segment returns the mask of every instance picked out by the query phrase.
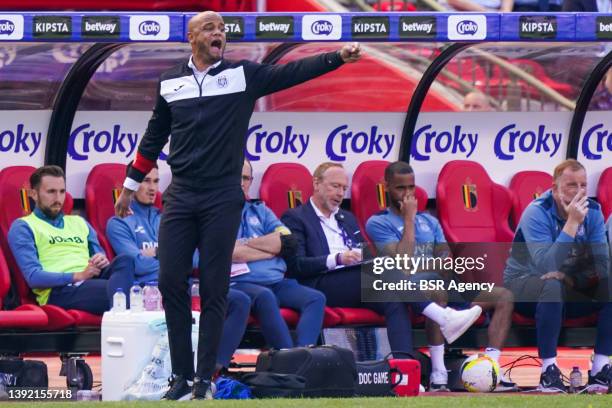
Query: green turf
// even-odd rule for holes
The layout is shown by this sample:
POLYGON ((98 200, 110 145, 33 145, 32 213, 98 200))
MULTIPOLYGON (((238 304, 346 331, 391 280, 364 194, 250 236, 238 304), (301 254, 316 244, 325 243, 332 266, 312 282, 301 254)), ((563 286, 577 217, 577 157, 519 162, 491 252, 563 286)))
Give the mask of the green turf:
MULTIPOLYGON (((585 408, 612 407, 612 395, 562 395, 558 396, 542 395, 500 395, 466 394, 452 397, 382 398, 323 399, 288 399, 266 400, 233 401, 171 402, 73 402, 69 403, 53 402, 39 402, 32 406, 39 408, 58 408, 62 406, 69 406, 75 408, 119 408, 174 407, 178 408, 193 406, 232 408, 330 408, 343 407, 386 408, 390 407, 431 408, 450 407, 454 408, 495 407, 515 407, 519 408, 528 407, 562 408, 577 407, 585 408)), ((20 403, 1 403, 2 408, 23 408, 26 404, 20 403)))

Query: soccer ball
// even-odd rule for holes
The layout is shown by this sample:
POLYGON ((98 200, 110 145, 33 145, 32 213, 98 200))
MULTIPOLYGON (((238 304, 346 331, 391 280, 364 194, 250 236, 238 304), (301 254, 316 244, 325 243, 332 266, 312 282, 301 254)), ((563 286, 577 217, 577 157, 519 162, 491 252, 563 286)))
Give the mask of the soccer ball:
POLYGON ((490 392, 494 390, 498 381, 500 368, 497 362, 491 358, 483 354, 474 354, 467 358, 463 363, 461 367, 461 379, 465 389, 471 392, 490 392))

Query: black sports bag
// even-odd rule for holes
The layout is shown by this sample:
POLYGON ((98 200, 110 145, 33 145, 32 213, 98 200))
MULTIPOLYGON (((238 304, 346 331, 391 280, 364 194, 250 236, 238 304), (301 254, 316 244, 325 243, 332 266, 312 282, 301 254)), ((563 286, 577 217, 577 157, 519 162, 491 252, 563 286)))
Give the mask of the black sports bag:
POLYGON ((355 384, 357 377, 354 355, 352 351, 334 346, 318 346, 316 347, 302 347, 264 352, 259 355, 256 364, 256 372, 242 377, 242 381, 249 385, 256 397, 351 397, 355 395, 355 384))

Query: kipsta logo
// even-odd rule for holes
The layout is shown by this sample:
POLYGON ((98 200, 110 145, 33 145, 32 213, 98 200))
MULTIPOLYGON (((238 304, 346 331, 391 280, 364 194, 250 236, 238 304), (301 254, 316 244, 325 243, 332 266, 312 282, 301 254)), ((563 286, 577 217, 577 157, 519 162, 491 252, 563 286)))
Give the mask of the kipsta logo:
POLYGON ((319 20, 312 23, 311 28, 312 33, 318 35, 329 35, 332 33, 333 29, 333 24, 326 20, 319 20))
POLYGON ((460 21, 457 25, 457 31, 459 34, 466 35, 474 35, 477 33, 478 29, 478 24, 471 20, 462 20, 464 21, 460 21))
POLYGON ((219 88, 223 88, 227 87, 228 83, 227 77, 223 76, 221 76, 217 78, 217 84, 219 88))
POLYGON ((159 34, 159 33, 161 29, 160 24, 155 21, 147 20, 148 21, 144 21, 139 25, 138 30, 141 35, 149 35, 153 36, 159 34))
POLYGON ((0 20, 0 34, 7 35, 12 35, 15 29, 15 25, 12 21, 8 20, 0 20))

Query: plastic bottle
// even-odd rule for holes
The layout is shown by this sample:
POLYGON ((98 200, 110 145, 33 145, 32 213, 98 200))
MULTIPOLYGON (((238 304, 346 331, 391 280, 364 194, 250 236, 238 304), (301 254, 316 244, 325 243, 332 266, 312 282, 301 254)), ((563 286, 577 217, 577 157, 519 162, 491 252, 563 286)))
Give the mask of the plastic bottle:
POLYGON ((153 311, 157 310, 157 307, 154 290, 152 282, 147 282, 144 288, 143 293, 143 303, 145 311, 153 311))
POLYGON ((200 311, 201 307, 200 301, 199 282, 197 279, 194 279, 191 288, 191 309, 194 311, 200 311))
POLYGON ((115 293, 113 297, 113 305, 112 310, 115 312, 125 312, 126 310, 126 298, 125 293, 124 293, 122 288, 117 288, 115 293))
POLYGON ((138 282, 134 282, 133 286, 130 289, 129 300, 130 298, 130 310, 134 312, 138 312, 143 311, 144 304, 143 303, 143 291, 138 282))
POLYGON ((577 366, 574 366, 569 376, 570 387, 570 391, 571 393, 575 393, 579 391, 579 390, 582 385, 582 376, 581 372, 577 366))
POLYGON ((155 309, 156 311, 160 311, 163 310, 162 300, 162 296, 161 293, 158 288, 157 281, 154 281, 152 286, 153 288, 154 297, 155 309))

